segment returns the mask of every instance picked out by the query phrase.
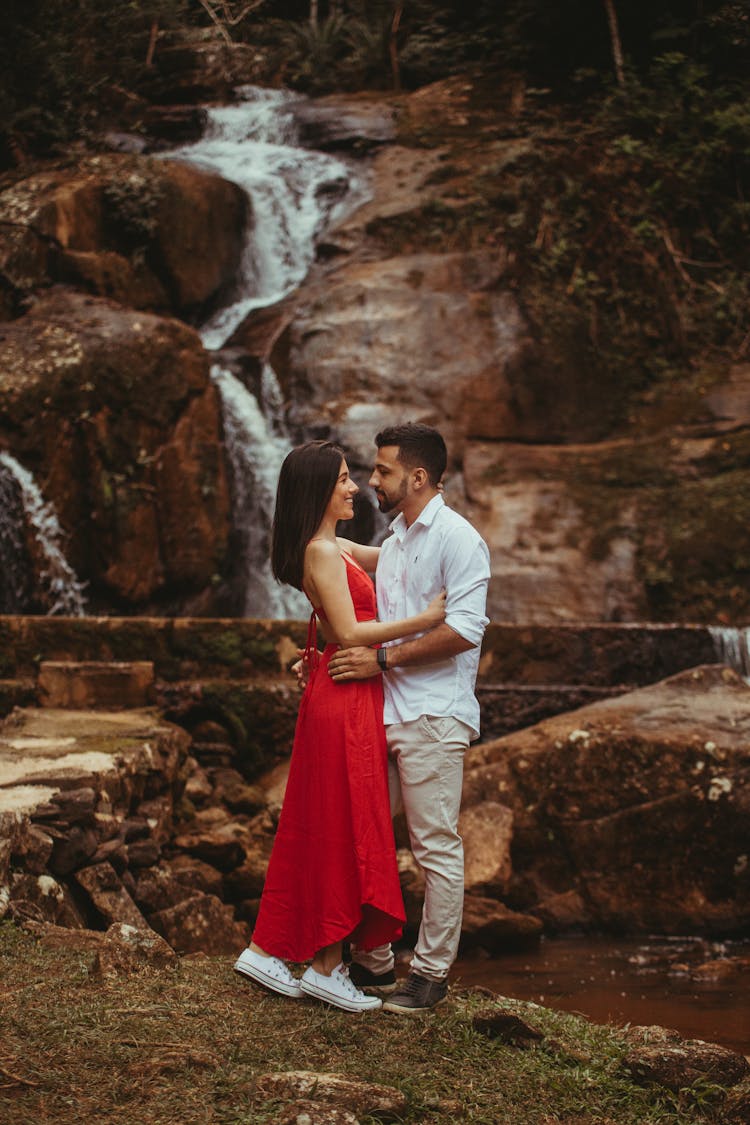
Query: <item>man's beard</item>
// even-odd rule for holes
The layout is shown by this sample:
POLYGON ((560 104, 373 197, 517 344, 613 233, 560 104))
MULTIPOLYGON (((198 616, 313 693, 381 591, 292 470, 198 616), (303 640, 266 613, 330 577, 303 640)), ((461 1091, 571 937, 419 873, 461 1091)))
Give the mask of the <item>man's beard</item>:
POLYGON ((401 481, 397 493, 386 493, 382 490, 376 491, 376 496, 379 510, 385 514, 392 512, 403 500, 406 496, 408 490, 405 476, 401 481))

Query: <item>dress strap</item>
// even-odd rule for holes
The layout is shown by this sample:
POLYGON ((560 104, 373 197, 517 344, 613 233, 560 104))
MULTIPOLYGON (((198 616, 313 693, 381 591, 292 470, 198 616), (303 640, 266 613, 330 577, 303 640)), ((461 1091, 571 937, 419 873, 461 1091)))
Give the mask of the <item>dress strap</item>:
POLYGON ((304 659, 310 669, 313 670, 317 669, 319 662, 319 653, 317 641, 317 611, 313 609, 309 621, 307 635, 307 640, 304 655, 304 659))

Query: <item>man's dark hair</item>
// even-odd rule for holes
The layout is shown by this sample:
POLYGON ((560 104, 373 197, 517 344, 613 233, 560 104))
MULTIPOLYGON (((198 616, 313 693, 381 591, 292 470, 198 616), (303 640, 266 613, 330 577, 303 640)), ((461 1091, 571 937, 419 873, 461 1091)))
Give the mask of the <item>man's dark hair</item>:
POLYGON ((376 435, 375 442, 378 449, 387 446, 397 446, 399 450, 398 461, 409 469, 421 467, 426 471, 431 485, 436 487, 442 478, 447 464, 447 451, 443 437, 437 430, 424 424, 410 422, 386 428, 376 435))

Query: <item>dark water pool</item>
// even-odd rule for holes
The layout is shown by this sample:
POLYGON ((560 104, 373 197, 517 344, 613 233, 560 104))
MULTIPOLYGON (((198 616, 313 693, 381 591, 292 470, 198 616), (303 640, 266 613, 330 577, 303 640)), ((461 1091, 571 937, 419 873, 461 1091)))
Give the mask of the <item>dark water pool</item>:
POLYGON ((457 985, 481 985, 505 996, 534 1001, 549 1007, 581 1014, 594 1022, 618 1024, 655 1024, 674 1029, 687 1038, 698 1038, 720 1043, 750 1056, 750 942, 658 937, 637 940, 585 937, 544 939, 536 949, 489 959, 461 959, 451 975, 457 985))

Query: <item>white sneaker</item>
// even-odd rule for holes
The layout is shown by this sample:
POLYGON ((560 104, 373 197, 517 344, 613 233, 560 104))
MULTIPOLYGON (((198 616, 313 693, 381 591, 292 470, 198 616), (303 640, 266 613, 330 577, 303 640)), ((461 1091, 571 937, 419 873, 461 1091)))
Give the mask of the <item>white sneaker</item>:
POLYGON ((372 1011, 383 1006, 380 998, 366 995, 356 987, 350 979, 347 970, 342 963, 335 967, 330 976, 319 973, 310 967, 306 970, 299 982, 301 990, 306 994, 317 998, 331 1005, 350 1012, 372 1011))
POLYGON ((234 970, 239 973, 246 976, 272 990, 288 997, 301 998, 304 994, 299 981, 292 974, 285 963, 276 957, 260 955, 250 948, 246 948, 235 963, 234 970))

